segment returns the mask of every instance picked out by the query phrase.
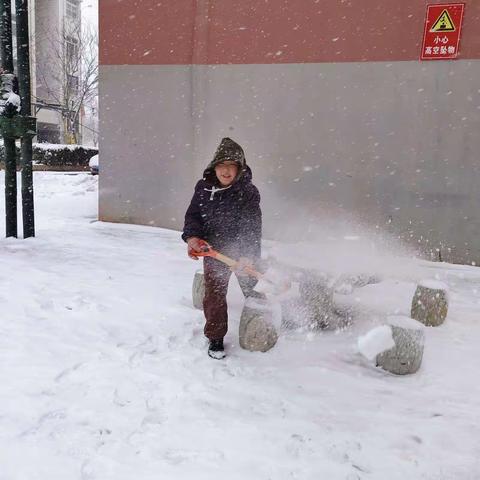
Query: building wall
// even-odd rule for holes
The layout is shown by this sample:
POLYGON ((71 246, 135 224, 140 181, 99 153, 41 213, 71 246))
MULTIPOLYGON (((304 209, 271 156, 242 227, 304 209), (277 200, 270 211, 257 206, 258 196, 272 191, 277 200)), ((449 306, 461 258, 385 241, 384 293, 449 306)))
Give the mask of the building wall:
MULTIPOLYGON (((37 100, 50 103, 56 103, 56 99, 49 94, 47 88, 60 90, 62 85, 54 80, 56 75, 51 61, 49 60, 51 55, 50 51, 52 43, 56 41, 55 37, 60 31, 61 26, 60 19, 59 0, 42 0, 36 3, 35 14, 36 12, 35 25, 35 39, 34 41, 36 53, 35 58, 35 96, 37 100)), ((37 111, 37 117, 38 129, 40 133, 39 139, 43 141, 46 137, 51 142, 57 134, 60 142, 63 140, 63 122, 61 114, 57 111, 44 108, 37 111), (59 132, 55 135, 46 132, 55 130, 59 132)))
MULTIPOLYGON (((56 36, 61 29, 59 6, 59 0, 44 0, 36 4, 36 36, 35 40, 36 48, 36 63, 37 77, 39 84, 37 88, 39 94, 43 99, 50 100, 46 88, 42 81, 42 75, 47 73, 44 64, 49 62, 51 44, 56 41, 56 36), (39 68, 42 68, 41 73, 39 68)), ((49 86, 51 85, 52 79, 47 76, 49 86)))
POLYGON ((101 146, 100 213, 101 220, 141 223, 180 229, 193 186, 222 136, 230 136, 244 146, 262 196, 266 236, 281 238, 290 219, 303 217, 306 223, 332 217, 360 223, 398 235, 427 252, 440 250, 443 259, 460 262, 480 261, 480 245, 477 241, 480 169, 477 153, 480 148, 480 97, 477 80, 480 76, 480 38, 475 27, 480 18, 480 3, 467 0, 459 60, 419 62, 426 2, 417 0, 371 2, 368 7, 338 0, 287 2, 280 0, 265 2, 226 0, 222 2, 183 0, 161 7, 154 1, 144 1, 141 9, 132 4, 106 0, 100 3, 101 146))

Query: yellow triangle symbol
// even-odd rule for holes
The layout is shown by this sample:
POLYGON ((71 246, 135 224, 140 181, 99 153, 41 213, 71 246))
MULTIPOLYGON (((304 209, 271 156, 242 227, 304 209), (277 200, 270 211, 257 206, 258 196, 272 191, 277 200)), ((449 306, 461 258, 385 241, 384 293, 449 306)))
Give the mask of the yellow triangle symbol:
POLYGON ((445 9, 434 23, 429 32, 447 32, 456 31, 455 26, 447 10, 445 9))

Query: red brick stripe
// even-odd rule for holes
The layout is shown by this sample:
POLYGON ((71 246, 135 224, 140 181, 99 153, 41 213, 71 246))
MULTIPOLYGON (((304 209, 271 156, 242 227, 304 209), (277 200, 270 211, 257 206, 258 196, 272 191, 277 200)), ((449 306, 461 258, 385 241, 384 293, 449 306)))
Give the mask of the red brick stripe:
MULTIPOLYGON (((427 3, 446 3, 421 0, 100 0, 100 63, 104 65, 221 64, 312 63, 325 62, 418 60, 420 52, 427 3)), ((464 0, 466 6, 459 58, 480 58, 480 0, 464 0)))

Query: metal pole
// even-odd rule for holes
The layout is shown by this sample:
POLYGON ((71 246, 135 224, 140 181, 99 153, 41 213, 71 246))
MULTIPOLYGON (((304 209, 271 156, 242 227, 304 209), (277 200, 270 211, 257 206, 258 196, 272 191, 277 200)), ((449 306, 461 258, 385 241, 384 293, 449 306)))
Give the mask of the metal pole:
POLYGON ((0 48, 3 71, 7 73, 13 73, 14 68, 13 63, 12 29, 11 8, 11 4, 9 0, 1 0, 0 4, 1 40, 1 50, 0 48))
MULTIPOLYGON (((29 31, 28 0, 16 0, 16 24, 17 46, 17 59, 19 83, 19 92, 21 99, 21 108, 20 115, 27 117, 32 115, 31 102, 30 56, 29 41, 29 31)), ((34 211, 33 178, 32 167, 32 156, 33 152, 31 135, 25 135, 21 141, 22 171, 22 197, 23 229, 24 238, 35 237, 34 211)))
MULTIPOLYGON (((16 155, 15 140, 12 138, 4 138, 5 154, 5 206, 6 228, 6 237, 17 237, 17 190, 16 167, 16 155)), ((13 73, 12 21, 11 14, 11 5, 10 0, 0 0, 0 42, 1 64, 3 71, 9 73, 13 73)))

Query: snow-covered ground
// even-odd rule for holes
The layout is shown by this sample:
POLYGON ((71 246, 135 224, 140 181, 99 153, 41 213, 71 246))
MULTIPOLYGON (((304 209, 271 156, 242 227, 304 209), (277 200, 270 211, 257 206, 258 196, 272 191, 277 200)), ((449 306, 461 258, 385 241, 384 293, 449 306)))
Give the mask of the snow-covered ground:
MULTIPOLYGON (((26 240, 4 239, 4 221, 0 226, 0 480, 159 480, 210 480, 216 478, 251 480, 325 480, 386 479, 479 480, 480 476, 480 268, 415 261, 411 270, 393 268, 388 276, 388 261, 382 258, 383 282, 343 294, 341 299, 358 313, 354 325, 341 332, 282 332, 276 347, 266 354, 245 352, 238 346, 238 323, 242 302, 239 288, 233 282, 230 294, 231 316, 225 362, 207 358, 202 313, 191 307, 191 279, 199 264, 188 259, 178 233, 161 229, 96 223, 97 178, 84 173, 79 175, 35 172, 37 238, 26 240), (376 368, 357 352, 357 339, 389 314, 407 315, 418 276, 446 282, 450 290, 450 311, 444 326, 427 329, 424 362, 418 374, 398 378, 376 368)), ((4 203, 2 194, 0 209, 3 217, 4 203)))

